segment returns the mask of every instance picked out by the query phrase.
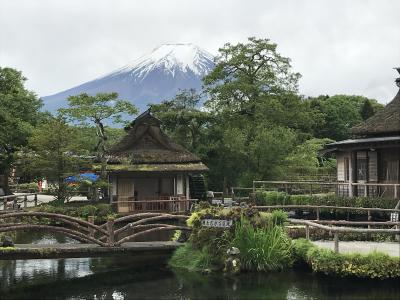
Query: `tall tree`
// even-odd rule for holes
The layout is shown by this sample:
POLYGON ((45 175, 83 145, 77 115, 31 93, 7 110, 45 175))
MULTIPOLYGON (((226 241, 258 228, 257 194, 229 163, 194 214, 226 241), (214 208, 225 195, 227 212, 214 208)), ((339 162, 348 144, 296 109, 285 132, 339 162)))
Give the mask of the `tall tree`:
POLYGON ((42 103, 33 92, 27 90, 24 85, 26 79, 21 72, 11 68, 0 68, 0 156, 0 173, 5 175, 6 192, 8 192, 7 181, 10 168, 14 161, 16 152, 27 143, 27 140, 34 126, 40 118, 39 110, 42 105, 42 103))
POLYGON ((57 182, 55 189, 55 198, 62 203, 67 200, 69 196, 67 184, 64 179, 69 175, 76 174, 85 163, 84 159, 81 158, 79 154, 82 154, 82 147, 76 140, 76 136, 74 128, 68 125, 63 117, 53 118, 39 125, 33 130, 32 135, 29 139, 29 146, 34 152, 30 155, 28 167, 34 169, 35 173, 57 182))
POLYGON ((197 153, 203 141, 205 130, 212 120, 212 117, 210 113, 200 108, 201 95, 197 94, 194 89, 180 91, 173 99, 164 101, 159 104, 151 105, 151 111, 161 120, 163 128, 175 141, 183 145, 188 149, 197 153))
POLYGON ((373 105, 372 104, 370 99, 365 99, 362 106, 360 110, 360 114, 361 116, 364 121, 366 120, 375 114, 375 109, 373 105))
POLYGON ((82 125, 94 123, 96 130, 96 134, 98 138, 98 142, 96 147, 102 166, 101 175, 104 179, 106 175, 106 160, 105 156, 106 150, 106 144, 108 137, 105 125, 106 120, 111 121, 114 123, 123 123, 123 114, 135 115, 138 112, 135 106, 129 102, 119 99, 117 93, 99 93, 94 96, 88 95, 87 93, 83 93, 76 96, 70 96, 68 99, 69 108, 59 109, 60 114, 66 116, 71 120, 80 122, 82 125))
POLYGON ((363 121, 362 108, 366 100, 372 107, 375 112, 384 107, 375 100, 360 96, 348 95, 335 95, 333 96, 322 96, 311 98, 307 100, 312 108, 318 111, 322 114, 324 122, 319 126, 315 128, 315 136, 319 138, 329 138, 333 140, 342 140, 350 137, 350 131, 351 127, 363 121))

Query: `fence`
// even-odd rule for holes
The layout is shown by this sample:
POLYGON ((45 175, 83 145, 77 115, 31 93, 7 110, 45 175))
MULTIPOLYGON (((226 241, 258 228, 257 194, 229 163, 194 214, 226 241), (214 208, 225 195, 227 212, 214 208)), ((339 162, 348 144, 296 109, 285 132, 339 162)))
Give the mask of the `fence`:
POLYGON ((3 209, 4 210, 14 210, 19 208, 20 207, 26 208, 28 207, 28 203, 33 203, 34 207, 38 205, 38 194, 36 193, 26 193, 17 195, 0 196, 0 206, 2 203, 3 209), (33 196, 33 198, 29 199, 28 198, 29 196, 33 196), (12 203, 10 203, 10 200, 12 200, 12 203))

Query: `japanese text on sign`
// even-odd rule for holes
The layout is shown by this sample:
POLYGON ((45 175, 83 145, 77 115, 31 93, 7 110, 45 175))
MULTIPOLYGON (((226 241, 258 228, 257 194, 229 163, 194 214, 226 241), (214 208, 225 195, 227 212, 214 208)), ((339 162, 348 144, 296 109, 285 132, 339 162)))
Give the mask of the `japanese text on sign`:
POLYGON ((211 219, 203 219, 202 222, 202 226, 207 227, 227 228, 231 227, 233 223, 233 221, 231 220, 211 219))

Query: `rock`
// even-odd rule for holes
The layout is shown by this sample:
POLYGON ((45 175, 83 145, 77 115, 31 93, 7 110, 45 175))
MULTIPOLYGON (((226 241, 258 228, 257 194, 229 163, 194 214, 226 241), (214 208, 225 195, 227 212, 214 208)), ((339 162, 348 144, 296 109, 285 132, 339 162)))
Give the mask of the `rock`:
POLYGON ((227 252, 228 255, 238 255, 240 254, 240 250, 236 247, 232 247, 228 249, 227 252))
POLYGON ((14 244, 12 238, 10 236, 6 236, 6 235, 1 237, 1 241, 0 243, 2 247, 14 247, 14 244))

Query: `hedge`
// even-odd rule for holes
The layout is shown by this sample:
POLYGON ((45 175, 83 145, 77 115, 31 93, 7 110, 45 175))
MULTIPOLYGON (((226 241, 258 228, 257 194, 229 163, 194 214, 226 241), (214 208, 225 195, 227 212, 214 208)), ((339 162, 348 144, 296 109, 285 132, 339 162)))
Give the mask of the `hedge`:
POLYGON ((398 199, 387 198, 355 197, 357 198, 339 197, 335 195, 290 195, 284 192, 270 191, 256 191, 252 198, 255 204, 260 206, 277 205, 321 205, 336 206, 359 207, 364 207, 387 208, 393 209, 398 202, 398 199))
POLYGON ((344 254, 336 253, 331 250, 326 249, 322 249, 316 246, 309 241, 304 239, 299 239, 294 241, 293 242, 293 246, 294 256, 297 262, 304 262, 310 266, 313 271, 333 276, 348 277, 371 278, 388 279, 390 278, 395 279, 400 278, 400 257, 392 257, 386 254, 378 252, 374 252, 366 255, 360 254, 344 254))

